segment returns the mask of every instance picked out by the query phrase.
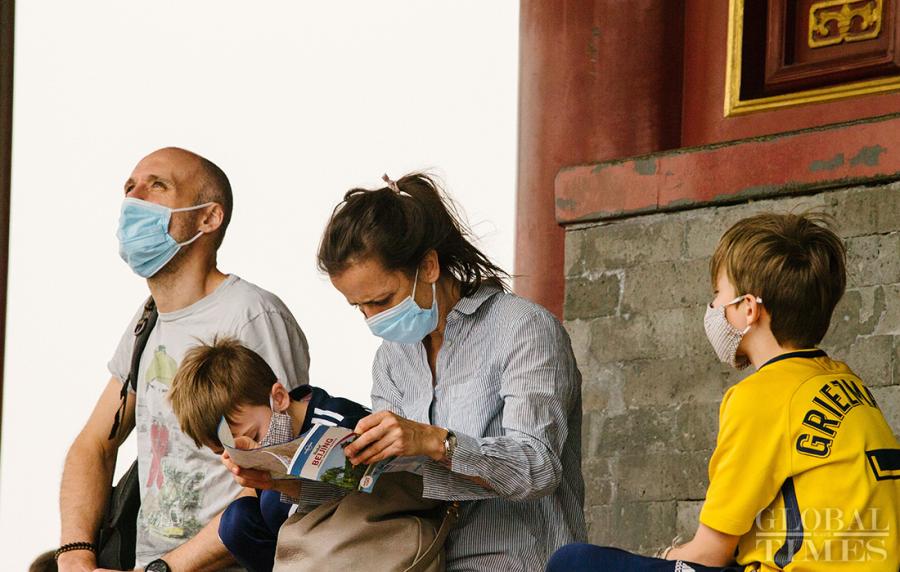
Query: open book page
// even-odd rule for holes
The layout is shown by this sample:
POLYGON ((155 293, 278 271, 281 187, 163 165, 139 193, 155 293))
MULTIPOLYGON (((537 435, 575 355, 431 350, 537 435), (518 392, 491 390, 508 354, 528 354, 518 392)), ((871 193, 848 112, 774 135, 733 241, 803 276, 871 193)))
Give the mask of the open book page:
POLYGON ((367 493, 371 493, 380 475, 389 472, 399 472, 403 471, 415 473, 421 476, 423 472, 422 466, 427 458, 423 456, 417 457, 393 457, 368 466, 364 475, 360 480, 359 486, 359 490, 367 493))
POLYGON ((357 437, 350 429, 320 425, 314 425, 307 434, 308 438, 294 456, 288 472, 297 477, 329 483, 344 489, 352 490, 357 488, 359 482, 366 470, 366 465, 353 466, 342 450, 357 437))
POLYGON ((246 468, 269 471, 274 479, 292 479, 297 477, 290 475, 288 469, 294 455, 308 436, 305 434, 287 442, 251 449, 240 449, 235 447, 234 438, 224 418, 220 422, 217 435, 224 448, 236 465, 246 468))
POLYGON ((421 473, 421 466, 425 459, 421 457, 390 458, 371 465, 353 466, 344 453, 344 447, 355 440, 357 436, 352 430, 346 428, 314 424, 310 430, 297 438, 284 443, 251 449, 239 449, 235 447, 233 435, 224 419, 220 423, 218 431, 219 439, 233 461, 241 467, 270 471, 273 478, 298 478, 328 483, 346 490, 359 490, 368 493, 372 491, 380 475, 385 472, 405 471, 421 473))

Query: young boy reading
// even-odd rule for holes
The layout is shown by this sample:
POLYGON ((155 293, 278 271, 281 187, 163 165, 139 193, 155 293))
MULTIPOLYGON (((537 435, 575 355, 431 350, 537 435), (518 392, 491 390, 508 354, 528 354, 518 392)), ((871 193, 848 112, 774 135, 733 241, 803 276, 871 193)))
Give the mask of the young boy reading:
POLYGON ((668 548, 661 559, 638 556, 620 550, 587 545, 570 545, 559 550, 549 562, 548 571, 615 570, 666 571, 751 570, 896 572, 900 566, 900 447, 871 392, 846 364, 832 359, 817 346, 827 332, 833 311, 845 290, 845 251, 840 239, 815 217, 790 214, 762 214, 739 221, 721 237, 710 264, 714 298, 706 310, 704 327, 718 359, 739 369, 752 365, 757 371, 728 390, 721 403, 717 444, 709 466, 710 482, 696 535, 688 544, 668 548))
MULTIPOLYGON (((195 347, 186 354, 173 380, 169 398, 183 431, 200 446, 206 446, 217 452, 224 450, 216 434, 220 420, 225 418, 239 447, 246 448, 288 441, 309 430, 314 423, 354 429, 358 421, 371 412, 364 406, 344 398, 333 397, 318 387, 302 386, 289 393, 260 356, 233 339, 225 338, 195 347)), ((251 572, 272 571, 278 531, 291 509, 290 501, 282 496, 282 492, 296 495, 297 482, 286 482, 276 490, 262 490, 258 496, 248 494, 233 501, 222 515, 219 527, 219 537, 241 566, 251 572)), ((320 502, 342 494, 337 488, 321 483, 304 484, 304 501, 320 502)))

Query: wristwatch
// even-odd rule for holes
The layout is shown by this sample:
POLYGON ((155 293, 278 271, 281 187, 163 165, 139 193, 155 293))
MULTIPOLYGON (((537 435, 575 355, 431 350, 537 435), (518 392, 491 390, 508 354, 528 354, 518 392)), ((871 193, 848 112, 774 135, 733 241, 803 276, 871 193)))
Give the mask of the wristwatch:
POLYGON ((445 438, 443 443, 444 447, 444 459, 448 461, 452 460, 452 457, 456 447, 457 443, 457 437, 451 430, 447 429, 447 434, 445 438))
POLYGON ((172 572, 167 562, 162 559, 157 559, 152 561, 144 568, 145 572, 172 572))

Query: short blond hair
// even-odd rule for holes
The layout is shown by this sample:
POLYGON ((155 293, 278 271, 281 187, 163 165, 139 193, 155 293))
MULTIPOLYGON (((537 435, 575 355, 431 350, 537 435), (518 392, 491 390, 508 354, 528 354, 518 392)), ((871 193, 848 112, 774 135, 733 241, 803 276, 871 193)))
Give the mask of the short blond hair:
POLYGON ((268 405, 272 386, 276 381, 276 375, 262 357, 233 338, 217 338, 210 344, 203 343, 187 351, 173 380, 168 396, 173 409, 184 433, 194 440, 198 447, 207 446, 215 448, 222 447, 217 435, 218 424, 223 417, 230 422, 235 412, 242 406, 268 405))
POLYGON ((809 348, 817 345, 827 332, 834 308, 843 295, 846 287, 846 253, 842 240, 829 228, 830 220, 826 215, 813 213, 793 214, 764 213, 738 221, 721 238, 710 263, 711 278, 714 289, 721 269, 725 270, 728 279, 739 295, 751 294, 762 298, 764 306, 771 317, 771 331, 780 345, 791 345, 798 348, 809 348))

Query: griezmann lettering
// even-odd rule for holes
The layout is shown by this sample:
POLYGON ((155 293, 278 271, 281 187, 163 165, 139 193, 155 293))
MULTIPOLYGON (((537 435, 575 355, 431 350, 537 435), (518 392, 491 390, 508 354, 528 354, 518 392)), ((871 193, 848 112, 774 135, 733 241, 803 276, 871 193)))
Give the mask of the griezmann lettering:
POLYGON ((862 405, 879 408, 869 389, 853 380, 838 379, 830 381, 822 386, 816 396, 812 400, 812 407, 806 412, 802 424, 813 431, 800 434, 795 445, 798 452, 805 455, 824 458, 830 455, 832 443, 844 418, 853 409, 862 405))

